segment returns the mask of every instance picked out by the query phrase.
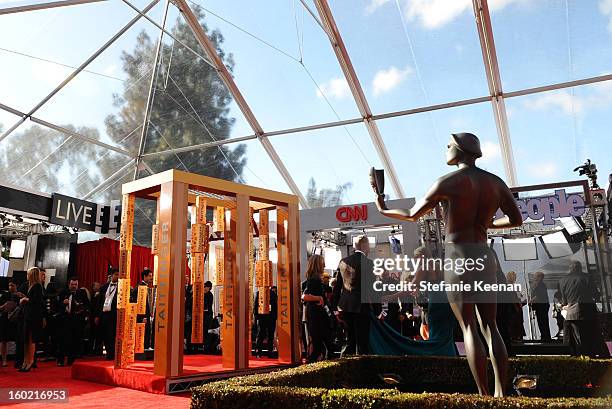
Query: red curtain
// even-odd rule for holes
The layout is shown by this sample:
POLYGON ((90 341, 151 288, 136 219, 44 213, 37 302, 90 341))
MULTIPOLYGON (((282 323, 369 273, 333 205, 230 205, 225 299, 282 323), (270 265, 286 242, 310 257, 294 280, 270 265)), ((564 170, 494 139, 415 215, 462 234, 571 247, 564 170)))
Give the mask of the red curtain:
MULTIPOLYGON (((102 284, 106 282, 108 266, 118 267, 119 259, 119 241, 105 238, 96 241, 87 242, 77 245, 76 268, 76 273, 79 279, 79 285, 90 288, 91 284, 96 281, 102 284)), ((146 267, 152 270, 154 265, 154 259, 150 248, 133 245, 131 260, 131 286, 135 287, 140 280, 140 273, 146 267)))

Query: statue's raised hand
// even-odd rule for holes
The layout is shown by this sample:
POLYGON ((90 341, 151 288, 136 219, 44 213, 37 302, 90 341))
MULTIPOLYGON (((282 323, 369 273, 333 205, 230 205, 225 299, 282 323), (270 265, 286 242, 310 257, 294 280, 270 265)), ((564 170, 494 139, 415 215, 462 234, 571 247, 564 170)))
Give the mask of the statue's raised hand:
POLYGON ((376 204, 379 209, 386 209, 386 205, 384 199, 385 198, 384 193, 384 170, 380 169, 381 170, 374 169, 374 166, 370 170, 370 183, 376 196, 376 204))

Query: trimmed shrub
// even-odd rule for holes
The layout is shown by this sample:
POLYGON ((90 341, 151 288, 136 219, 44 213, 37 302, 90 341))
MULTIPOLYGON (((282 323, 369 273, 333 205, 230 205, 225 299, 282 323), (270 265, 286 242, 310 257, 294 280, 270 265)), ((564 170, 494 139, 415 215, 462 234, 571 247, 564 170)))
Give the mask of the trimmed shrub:
MULTIPOLYGON (((425 393, 409 393, 390 388, 380 378, 380 374, 393 374, 401 377, 403 382, 396 386, 415 385, 426 389, 430 386, 440 389, 441 384, 447 391, 476 390, 465 358, 433 357, 388 357, 364 356, 316 363, 269 373, 245 376, 211 383, 194 389, 192 396, 192 408, 235 409, 249 408, 298 409, 306 408, 327 409, 355 409, 359 408, 380 409, 414 408, 437 409, 486 408, 495 409, 523 408, 532 409, 544 409, 612 408, 612 397, 600 398, 543 398, 521 397, 498 398, 482 397, 473 394, 425 393)), ((509 366, 509 386, 515 374, 528 375, 539 375, 538 391, 560 391, 566 394, 581 393, 577 396, 589 396, 592 387, 602 386, 612 372, 612 360, 600 360, 585 358, 552 357, 511 358, 509 366)), ((610 390, 599 389, 599 393, 611 394, 610 390)))

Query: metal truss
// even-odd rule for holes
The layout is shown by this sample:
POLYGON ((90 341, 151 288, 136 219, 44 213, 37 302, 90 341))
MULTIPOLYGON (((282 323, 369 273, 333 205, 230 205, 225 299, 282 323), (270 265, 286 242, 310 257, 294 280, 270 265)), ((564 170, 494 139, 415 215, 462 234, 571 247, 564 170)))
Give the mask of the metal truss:
MULTIPOLYGON (((302 207, 308 207, 303 195, 268 138, 272 136, 288 135, 315 130, 364 123, 380 158, 387 171, 391 185, 399 198, 405 195, 375 121, 426 112, 488 102, 492 103, 507 181, 511 185, 517 185, 515 166, 505 107, 505 99, 612 80, 612 74, 599 76, 503 93, 487 0, 472 0, 490 95, 475 98, 378 114, 372 114, 329 6, 327 0, 315 0, 317 12, 313 11, 304 0, 299 0, 329 38, 362 117, 300 127, 265 132, 260 125, 228 71, 185 0, 171 0, 181 12, 199 43, 205 51, 203 55, 185 45, 194 55, 213 67, 224 82, 253 130, 251 135, 214 141, 156 152, 145 153, 143 136, 147 133, 144 125, 137 154, 78 133, 36 117, 35 113, 141 18, 146 19, 161 30, 160 35, 168 35, 181 43, 175 36, 146 15, 160 0, 154 0, 141 11, 127 0, 122 1, 138 14, 95 52, 68 77, 28 112, 24 112, 0 103, 0 109, 21 117, 18 121, 0 136, 0 142, 27 120, 90 143, 126 156, 132 159, 86 195, 86 199, 111 185, 131 166, 154 173, 145 161, 161 155, 174 154, 258 139, 292 192, 298 196, 302 207)), ((100 2, 105 0, 65 0, 12 7, 0 8, 0 15, 100 2)), ((151 103, 148 99, 145 122, 149 116, 151 103)), ((155 67, 151 84, 154 84, 155 67)))
POLYGON ((488 6, 488 0, 473 0, 473 7, 476 18, 478 32, 489 89, 500 146, 502 159, 504 166, 507 181, 510 186, 516 186, 517 182, 516 171, 511 142, 499 69, 488 6))
POLYGON ((131 157, 136 156, 126 150, 100 141, 94 138, 83 135, 68 129, 22 112, 6 105, 0 103, 0 109, 22 117, 23 118, 28 117, 33 122, 46 127, 68 135, 70 138, 74 137, 90 143, 116 152, 131 157))
POLYGON ((144 117, 141 132, 139 146, 134 168, 133 180, 136 180, 139 172, 139 166, 142 160, 142 155, 145 147, 146 137, 149 127, 150 116, 155 94, 155 85, 159 69, 160 56, 167 17, 170 4, 169 0, 165 0, 164 14, 155 54, 153 69, 147 99, 144 117))
POLYGON ((11 14, 23 12, 39 10, 62 7, 76 5, 105 1, 108 0, 66 0, 62 1, 59 1, 44 3, 19 6, 4 8, 0 8, 0 15, 11 14))
POLYGON ((299 198, 300 204, 303 208, 309 208, 308 204, 304 196, 270 142, 262 136, 264 133, 263 129, 236 84, 231 74, 217 53, 216 49, 204 31, 197 18, 185 0, 172 0, 182 14, 193 33, 196 39, 215 66, 218 74, 230 92, 246 119, 279 172, 293 193, 299 198))
POLYGON ((346 79, 374 146, 385 169, 387 177, 398 198, 405 198, 404 192, 383 139, 376 123, 372 118, 372 113, 348 53, 333 16, 327 0, 315 0, 315 4, 321 20, 333 48, 335 54, 346 79))

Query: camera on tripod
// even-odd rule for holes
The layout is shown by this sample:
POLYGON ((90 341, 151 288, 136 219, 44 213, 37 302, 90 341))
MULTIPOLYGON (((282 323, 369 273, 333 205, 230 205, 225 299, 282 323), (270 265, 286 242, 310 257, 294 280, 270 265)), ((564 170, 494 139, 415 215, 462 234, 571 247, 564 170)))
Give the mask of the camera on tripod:
POLYGON ((589 179, 592 189, 599 189, 597 182, 597 168, 595 164, 591 162, 588 158, 584 164, 577 167, 573 170, 574 172, 578 171, 580 176, 585 175, 589 179))

